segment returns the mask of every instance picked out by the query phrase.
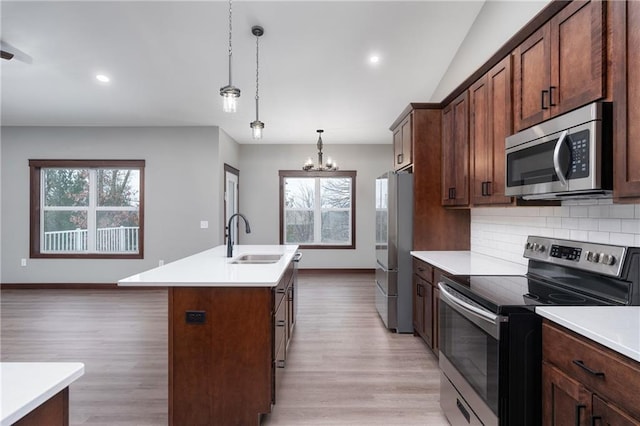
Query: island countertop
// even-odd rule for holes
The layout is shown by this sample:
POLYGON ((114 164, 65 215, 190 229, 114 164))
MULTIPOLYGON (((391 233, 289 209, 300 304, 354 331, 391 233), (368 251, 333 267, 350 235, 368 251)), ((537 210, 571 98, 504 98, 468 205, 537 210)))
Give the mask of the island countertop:
POLYGON ((4 426, 13 424, 28 414, 79 378, 84 374, 84 364, 79 362, 1 362, 0 367, 0 425, 4 426))
POLYGON ((152 286, 177 287, 272 287, 276 286, 298 249, 298 245, 235 245, 233 251, 233 257, 226 258, 226 246, 222 245, 167 264, 123 279, 118 282, 118 286, 135 286, 139 287, 152 286), (280 260, 274 263, 258 264, 233 264, 234 259, 247 254, 282 254, 280 260))

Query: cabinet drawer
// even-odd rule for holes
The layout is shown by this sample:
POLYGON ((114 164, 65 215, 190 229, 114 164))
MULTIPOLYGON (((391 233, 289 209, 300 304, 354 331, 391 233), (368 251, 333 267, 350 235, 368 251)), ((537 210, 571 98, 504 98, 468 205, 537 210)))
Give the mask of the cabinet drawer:
POLYGON ((598 344, 545 320, 543 324, 542 334, 543 338, 543 359, 555 365, 570 376, 576 379, 604 399, 610 401, 615 401, 616 405, 623 407, 636 417, 640 418, 640 364, 598 344))
POLYGON ((279 348, 283 341, 285 337, 286 330, 287 324, 286 317, 287 303, 282 303, 277 310, 274 316, 274 352, 279 348))
POLYGON ((285 352, 286 352, 284 343, 277 347, 274 363, 274 372, 273 395, 272 402, 276 405, 276 396, 278 393, 279 386, 281 382, 285 367, 285 352))
POLYGON ((433 283, 433 267, 429 264, 423 261, 413 258, 413 272, 420 277, 429 283, 433 283))

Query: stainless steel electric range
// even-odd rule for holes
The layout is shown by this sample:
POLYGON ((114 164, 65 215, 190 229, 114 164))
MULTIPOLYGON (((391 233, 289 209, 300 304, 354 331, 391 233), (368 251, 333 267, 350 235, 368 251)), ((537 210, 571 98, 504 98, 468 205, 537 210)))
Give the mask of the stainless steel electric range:
POLYGON ((529 259, 527 273, 523 276, 464 276, 444 277, 438 284, 440 291, 440 307, 439 328, 440 334, 441 406, 452 425, 541 425, 541 318, 535 314, 535 305, 578 305, 585 306, 640 305, 640 248, 529 236, 524 249, 524 257, 529 259))

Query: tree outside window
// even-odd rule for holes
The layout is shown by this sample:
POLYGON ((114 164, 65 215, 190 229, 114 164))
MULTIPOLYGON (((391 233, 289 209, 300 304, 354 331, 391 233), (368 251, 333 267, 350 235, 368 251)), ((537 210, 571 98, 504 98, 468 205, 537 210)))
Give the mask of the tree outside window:
POLYGON ((280 171, 281 229, 281 244, 297 244, 304 248, 355 248, 355 182, 356 172, 350 171, 316 172, 286 171, 280 171))
POLYGON ((143 258, 143 204, 144 160, 30 160, 31 178, 31 257, 42 257, 143 258))

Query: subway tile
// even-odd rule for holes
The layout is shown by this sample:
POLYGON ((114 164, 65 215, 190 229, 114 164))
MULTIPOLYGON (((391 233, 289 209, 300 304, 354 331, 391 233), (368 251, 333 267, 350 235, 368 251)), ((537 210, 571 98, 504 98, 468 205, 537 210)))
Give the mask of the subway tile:
POLYGON ((621 220, 621 232, 625 233, 629 233, 640 234, 640 220, 632 219, 625 219, 621 220))
POLYGON ((637 247, 640 247, 640 235, 636 235, 635 237, 635 241, 634 245, 637 247))
POLYGON ((555 211, 557 209, 561 207, 549 206, 542 206, 544 207, 539 207, 539 215, 548 217, 549 216, 556 216, 555 211))
POLYGON ((601 205, 596 205, 594 206, 589 206, 588 209, 588 217, 595 218, 608 218, 609 214, 610 206, 606 205, 605 206, 601 205))
POLYGON ((562 221, 560 217, 551 216, 547 216, 546 219, 546 226, 550 228, 561 228, 561 221, 562 221))
POLYGON ((560 217, 562 216, 563 211, 562 207, 553 207, 551 208, 553 212, 553 216, 560 217))
POLYGON ((554 232, 553 237, 555 238, 570 239, 571 237, 571 233, 572 231, 568 229, 554 229, 554 232))
POLYGON ((578 228, 581 230, 594 231, 598 231, 599 229, 599 221, 598 219, 586 218, 582 218, 578 219, 578 223, 579 221, 578 228))
POLYGON ((572 230, 571 229, 569 238, 575 240, 584 241, 588 241, 589 239, 589 233, 588 231, 576 230, 572 230))
POLYGON ((634 218, 635 212, 635 205, 626 205, 618 204, 616 205, 610 205, 610 218, 616 218, 625 219, 634 218))
POLYGON ((610 232, 620 232, 621 228, 621 220, 619 219, 600 219, 598 222, 598 229, 599 231, 610 232))
POLYGON ((562 228, 569 229, 579 229, 579 223, 578 219, 574 218, 569 218, 563 217, 562 220, 562 228))
POLYGON ((608 244, 609 242, 609 232, 589 231, 588 232, 588 236, 587 241, 608 244))
POLYGON ((621 233, 611 233, 610 236, 610 243, 613 244, 629 246, 633 246, 635 243, 635 235, 633 234, 621 233))
POLYGON ((572 206, 570 210, 570 213, 571 217, 578 218, 585 217, 589 217, 589 207, 585 206, 572 206))
POLYGON ((640 204, 636 204, 638 205, 635 205, 635 218, 640 219, 640 204))

